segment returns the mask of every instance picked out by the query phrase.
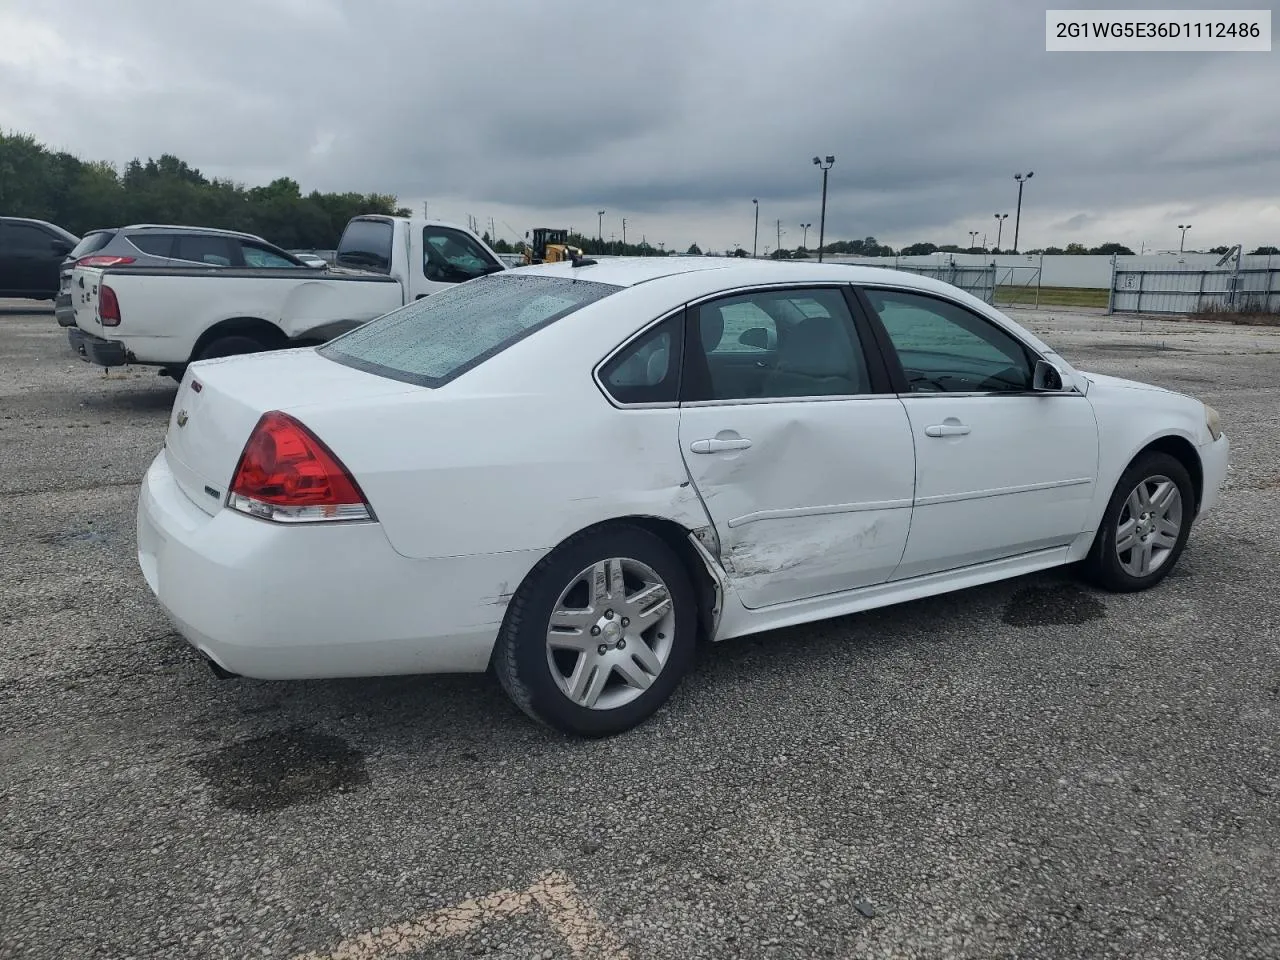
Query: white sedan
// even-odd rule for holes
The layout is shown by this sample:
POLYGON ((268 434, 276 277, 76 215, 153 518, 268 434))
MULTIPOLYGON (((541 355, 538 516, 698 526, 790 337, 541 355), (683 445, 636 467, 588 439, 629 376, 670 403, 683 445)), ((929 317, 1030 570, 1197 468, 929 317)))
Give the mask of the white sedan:
POLYGON ((714 641, 878 607, 1072 563, 1107 590, 1141 590, 1159 583, 1176 563, 1194 523, 1217 502, 1229 448, 1215 412, 1197 400, 1157 387, 1078 371, 1031 333, 957 287, 907 273, 849 265, 696 258, 649 258, 550 264, 490 275, 412 303, 321 346, 195 362, 182 379, 163 447, 145 475, 138 510, 138 557, 145 578, 175 626, 220 674, 272 679, 494 670, 505 690, 531 717, 589 737, 620 732, 648 718, 676 688, 701 637, 714 641))

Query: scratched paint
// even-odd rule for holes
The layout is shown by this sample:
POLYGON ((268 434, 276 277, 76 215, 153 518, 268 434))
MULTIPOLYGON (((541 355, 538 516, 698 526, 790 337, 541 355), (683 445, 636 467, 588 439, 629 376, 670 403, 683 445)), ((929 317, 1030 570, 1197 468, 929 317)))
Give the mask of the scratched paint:
POLYGON ((424 914, 396 925, 378 928, 343 941, 330 949, 297 955, 291 960, 380 960, 424 949, 440 941, 467 935, 487 924, 540 910, 554 931, 568 946, 572 956, 581 960, 630 960, 629 953, 609 930, 589 903, 583 899, 572 880, 561 871, 550 871, 541 875, 533 885, 522 891, 505 889, 424 914))

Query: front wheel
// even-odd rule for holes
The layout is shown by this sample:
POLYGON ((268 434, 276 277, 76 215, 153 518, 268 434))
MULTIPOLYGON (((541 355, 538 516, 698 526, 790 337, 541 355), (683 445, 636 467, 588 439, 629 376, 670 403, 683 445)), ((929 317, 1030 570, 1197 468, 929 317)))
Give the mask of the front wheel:
POLYGON ((1195 510, 1195 493, 1188 471, 1176 458, 1164 453, 1151 452, 1138 457, 1123 474, 1109 502, 1093 545, 1082 566, 1086 578, 1105 589, 1120 592, 1144 590, 1156 585, 1168 575, 1181 555, 1190 532, 1195 510))
POLYGON ((691 664, 696 644, 697 619, 694 587, 680 558, 658 536, 637 527, 621 526, 584 533, 566 542, 539 563, 513 597, 493 654, 493 665, 501 685, 514 702, 531 717, 563 731, 591 738, 619 733, 646 720, 668 699, 691 664))

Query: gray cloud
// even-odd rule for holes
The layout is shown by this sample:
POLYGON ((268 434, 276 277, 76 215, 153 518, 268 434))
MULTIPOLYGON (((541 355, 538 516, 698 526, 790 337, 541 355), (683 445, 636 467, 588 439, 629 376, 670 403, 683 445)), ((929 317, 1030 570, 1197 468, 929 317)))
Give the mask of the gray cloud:
POLYGON ((1016 170, 1036 171, 1024 194, 1023 244, 1136 238, 1168 230, 1177 217, 1197 216, 1207 225, 1200 240, 1280 242, 1280 156, 1274 132, 1280 125, 1280 63, 1270 54, 1051 54, 1044 51, 1044 8, 1012 0, 823 4, 717 0, 562 5, 484 0, 455 5, 388 0, 228 0, 212 6, 122 0, 89 19, 36 0, 8 0, 0 25, 44 36, 51 46, 40 59, 0 55, 0 123, 84 156, 115 161, 172 151, 210 173, 252 182, 291 174, 308 188, 376 190, 458 211, 501 215, 525 230, 535 215, 594 229, 596 208, 634 219, 652 240, 722 246, 751 239, 752 196, 761 199, 761 238, 779 217, 794 244, 800 220, 817 222, 820 177, 811 156, 833 152, 826 236, 967 242, 966 229, 994 229, 994 212, 1013 212, 1016 170))

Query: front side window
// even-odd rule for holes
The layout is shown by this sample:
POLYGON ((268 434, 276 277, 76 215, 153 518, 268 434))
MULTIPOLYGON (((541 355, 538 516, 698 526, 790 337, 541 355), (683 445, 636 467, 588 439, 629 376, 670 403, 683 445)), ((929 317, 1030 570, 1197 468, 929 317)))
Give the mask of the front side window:
POLYGON ((867 394, 872 392, 866 356, 843 294, 837 289, 796 289, 755 292, 714 300, 696 307, 687 342, 686 374, 682 400, 776 399, 867 394))
POLYGON ((423 271, 426 278, 435 282, 456 283, 467 281, 492 272, 499 266, 473 238, 460 231, 444 227, 428 226, 423 228, 423 271))
POLYGON ((438 386, 466 372, 525 337, 567 315, 622 288, 613 285, 565 278, 500 274, 446 289, 415 301, 332 340, 317 349, 324 357, 385 377, 424 386, 438 386))
POLYGON ((886 331, 900 360, 911 391, 921 393, 1026 391, 1032 389, 1033 365, 1027 351, 1019 341, 990 321, 946 300, 910 292, 869 289, 865 293, 886 331))
POLYGON ((298 266, 294 261, 262 246, 248 242, 242 242, 241 246, 244 262, 247 267, 260 268, 290 268, 298 266))

